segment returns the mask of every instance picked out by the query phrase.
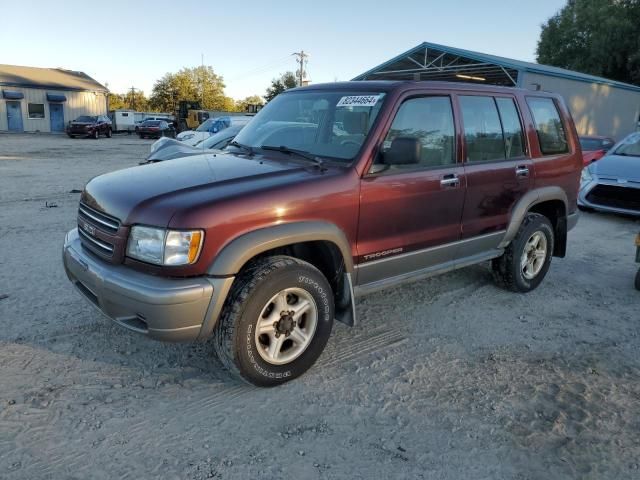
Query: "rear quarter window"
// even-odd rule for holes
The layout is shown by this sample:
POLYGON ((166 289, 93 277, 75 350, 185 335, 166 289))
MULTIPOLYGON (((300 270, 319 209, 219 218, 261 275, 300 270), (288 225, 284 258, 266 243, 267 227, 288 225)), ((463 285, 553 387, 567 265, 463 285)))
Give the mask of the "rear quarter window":
POLYGON ((566 153, 569 151, 566 134, 559 112, 555 103, 552 99, 548 98, 528 97, 527 102, 533 118, 536 129, 541 151, 545 155, 550 155, 566 153))

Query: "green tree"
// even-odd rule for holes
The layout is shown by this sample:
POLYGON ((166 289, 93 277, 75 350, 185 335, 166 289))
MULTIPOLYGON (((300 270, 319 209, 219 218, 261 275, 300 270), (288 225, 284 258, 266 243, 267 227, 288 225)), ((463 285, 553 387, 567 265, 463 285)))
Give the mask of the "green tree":
POLYGON ((263 98, 258 95, 253 95, 245 98, 236 102, 236 110, 240 112, 244 112, 248 111, 249 105, 264 105, 265 101, 263 98))
POLYGON ((537 62, 544 64, 565 68, 629 83, 640 84, 640 0, 568 0, 566 5, 543 25, 537 48, 537 62))
POLYGON ((278 95, 288 89, 298 86, 297 80, 293 72, 288 71, 282 74, 277 78, 274 78, 271 83, 270 87, 267 88, 264 98, 266 102, 270 101, 278 95))
POLYGON ((200 100, 202 109, 211 110, 225 110, 233 105, 233 100, 225 96, 223 78, 215 73, 211 66, 202 66, 193 68, 184 68, 176 73, 168 73, 155 83, 150 99, 151 106, 162 111, 173 111, 180 100, 200 100))

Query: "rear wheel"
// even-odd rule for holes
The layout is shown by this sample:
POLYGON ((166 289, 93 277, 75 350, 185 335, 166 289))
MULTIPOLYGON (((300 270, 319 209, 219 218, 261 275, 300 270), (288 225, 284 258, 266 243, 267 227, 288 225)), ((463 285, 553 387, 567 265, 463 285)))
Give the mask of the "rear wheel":
POLYGON ((232 373, 257 386, 275 386, 295 378, 307 371, 315 362, 325 347, 332 329, 334 314, 333 297, 331 287, 322 273, 309 263, 288 256, 274 256, 258 260, 247 266, 236 279, 214 333, 214 345, 219 358, 232 373))
POLYGON ((636 275, 635 280, 635 288, 638 290, 640 290, 640 269, 639 269, 636 275))
POLYGON ((68 134, 68 137, 72 139, 75 139, 75 135, 71 134, 68 134))
POLYGON ((525 218, 516 235, 501 257, 493 260, 492 265, 494 278, 498 284, 507 289, 517 292, 528 292, 536 288, 543 280, 550 266, 554 245, 554 235, 553 228, 550 222, 545 216, 535 213, 529 213, 525 218))

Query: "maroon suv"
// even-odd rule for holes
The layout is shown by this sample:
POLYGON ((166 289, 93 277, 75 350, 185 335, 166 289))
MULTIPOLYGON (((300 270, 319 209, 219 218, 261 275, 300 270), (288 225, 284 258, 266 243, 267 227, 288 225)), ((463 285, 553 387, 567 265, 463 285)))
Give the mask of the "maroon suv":
POLYGON ((77 136, 84 136, 96 139, 101 135, 111 138, 112 134, 112 123, 108 116, 103 115, 91 116, 83 115, 72 121, 68 125, 66 130, 67 134, 70 138, 74 138, 77 136))
POLYGON ((64 246, 64 264, 70 280, 86 298, 122 327, 164 341, 212 340, 224 365, 247 381, 264 386, 279 384, 305 372, 318 358, 329 338, 334 318, 352 326, 356 321, 354 297, 404 282, 490 260, 498 284, 519 293, 535 289, 547 274, 553 256, 565 256, 568 232, 577 222, 576 200, 582 163, 580 147, 572 120, 560 96, 547 93, 496 87, 434 82, 368 82, 329 83, 290 90, 268 103, 224 151, 113 172, 90 180, 82 193, 77 228, 68 233, 64 246))

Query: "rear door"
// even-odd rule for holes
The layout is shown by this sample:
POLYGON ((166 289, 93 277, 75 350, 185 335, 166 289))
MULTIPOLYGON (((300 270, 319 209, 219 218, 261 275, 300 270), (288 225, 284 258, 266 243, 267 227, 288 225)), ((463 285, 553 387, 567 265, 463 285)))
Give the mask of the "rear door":
POLYGON ((370 171, 361 181, 361 200, 357 247, 359 256, 357 283, 363 285, 431 267, 453 260, 454 247, 449 245, 459 240, 461 215, 464 199, 464 173, 462 165, 458 163, 458 153, 452 103, 450 95, 419 95, 405 99, 400 105, 379 149, 382 153, 375 161, 370 171), (389 148, 393 139, 400 136, 418 138, 421 145, 421 158, 419 164, 384 166, 384 151, 389 148))
POLYGON ((500 240, 500 232, 506 230, 513 206, 530 190, 533 173, 533 164, 527 149, 520 112, 514 98, 507 95, 484 95, 459 95, 457 99, 461 115, 464 135, 464 173, 467 180, 467 192, 462 217, 462 239, 470 239, 478 238, 477 242, 472 241, 466 242, 466 248, 461 249, 458 256, 463 258, 496 247, 500 240), (481 238, 496 238, 495 246, 481 238))

